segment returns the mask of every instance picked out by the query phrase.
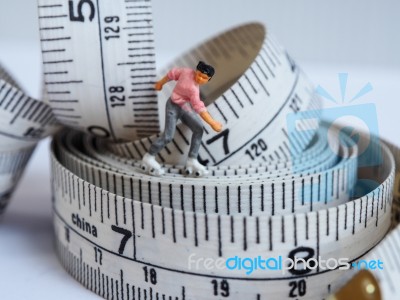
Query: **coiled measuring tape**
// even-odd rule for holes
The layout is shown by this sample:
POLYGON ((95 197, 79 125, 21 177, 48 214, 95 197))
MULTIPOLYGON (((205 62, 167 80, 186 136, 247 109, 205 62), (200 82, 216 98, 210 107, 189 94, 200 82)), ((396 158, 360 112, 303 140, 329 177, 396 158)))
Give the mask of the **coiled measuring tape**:
MULTIPOLYGON (((111 142, 69 129, 58 133, 52 143, 52 181, 55 235, 59 257, 66 270, 86 287, 107 299, 279 299, 322 299, 340 288, 351 272, 293 269, 287 274, 257 269, 248 277, 242 271, 223 268, 207 268, 201 261, 207 259, 215 262, 230 257, 295 257, 303 255, 325 259, 347 257, 353 262, 367 255, 379 255, 380 260, 397 262, 399 234, 397 229, 383 240, 393 222, 391 209, 398 206, 398 183, 395 179, 395 158, 399 157, 397 148, 381 143, 373 146, 382 150, 382 166, 357 170, 357 150, 348 136, 341 141, 334 139, 339 129, 321 125, 318 131, 300 130, 293 134, 285 130, 287 114, 307 110, 310 118, 318 119, 319 100, 312 94, 312 87, 288 55, 261 25, 251 24, 235 28, 197 47, 171 65, 191 66, 201 58, 216 66, 217 74, 202 92, 210 113, 225 124, 222 133, 205 132, 199 158, 210 167, 210 176, 202 178, 183 177, 180 165, 187 149, 190 133, 183 125, 179 125, 175 139, 157 157, 166 167, 166 176, 152 177, 141 173, 138 162, 155 137, 151 136, 131 142, 114 142, 118 140, 148 135, 157 128, 158 115, 151 88, 155 77, 146 70, 129 69, 129 65, 154 64, 144 57, 152 57, 152 46, 129 50, 135 62, 124 60, 126 54, 114 56, 110 54, 121 45, 125 46, 130 40, 124 36, 106 38, 113 30, 106 30, 110 22, 121 30, 132 22, 131 36, 150 36, 141 23, 151 23, 149 1, 122 1, 112 5, 107 1, 80 0, 61 4, 54 1, 39 1, 40 21, 48 101, 52 108, 40 102, 20 102, 25 98, 4 72, 2 78, 7 78, 1 91, 2 114, 11 113, 10 121, 24 115, 24 121, 37 122, 24 127, 2 126, 11 130, 6 134, 21 137, 18 133, 35 133, 41 128, 34 140, 12 138, 16 145, 9 153, 21 155, 24 143, 31 147, 42 137, 58 130, 54 116, 63 124, 115 140, 111 142), (350 200, 357 178, 373 178, 381 184, 360 198, 350 200), (140 108, 134 100, 117 106, 114 96, 126 99, 140 99, 140 108), (86 47, 85 41, 97 51, 96 56, 86 47), (42 109, 48 120, 37 115, 42 109), (114 115, 116 108, 120 109, 121 117, 114 115), (129 117, 132 125, 120 121, 129 117), (148 116, 139 115, 139 111, 147 111, 148 116), (142 84, 147 87, 131 88, 142 84)), ((400 268, 388 269, 376 273, 385 299, 395 299, 398 291, 393 281, 400 268)), ((11 169, 21 172, 21 165, 12 162, 9 168, 2 167, 2 174, 12 175, 11 169)), ((298 127, 307 128, 309 124, 303 121, 298 127)), ((170 94, 167 89, 161 103, 170 94)), ((18 176, 9 181, 15 183, 18 176)))
POLYGON ((50 107, 43 103, 27 96, 23 93, 18 85, 0 65, 0 116, 1 114, 0 146, 0 216, 3 213, 18 182, 23 170, 29 159, 38 141, 43 138, 57 131, 59 126, 55 119, 50 107))

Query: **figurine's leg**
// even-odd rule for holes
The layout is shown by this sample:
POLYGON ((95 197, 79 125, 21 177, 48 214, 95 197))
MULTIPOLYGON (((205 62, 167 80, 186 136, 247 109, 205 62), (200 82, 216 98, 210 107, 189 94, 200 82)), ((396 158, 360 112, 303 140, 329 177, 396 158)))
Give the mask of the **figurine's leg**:
POLYGON ((181 114, 181 108, 177 105, 172 102, 169 98, 166 105, 165 128, 163 132, 160 137, 155 140, 149 150, 150 151, 143 156, 141 168, 145 171, 148 171, 152 175, 161 175, 165 173, 161 166, 156 160, 155 157, 167 144, 171 142, 174 136, 176 128, 177 121, 181 114))
POLYGON ((149 150, 149 154, 154 156, 158 154, 167 144, 171 142, 174 136, 176 128, 177 121, 181 114, 181 108, 176 104, 171 101, 169 98, 166 104, 165 123, 164 132, 160 136, 160 137, 155 140, 149 150))
POLYGON ((200 164, 197 159, 199 150, 201 143, 204 130, 203 129, 203 125, 199 117, 196 113, 192 112, 183 112, 181 119, 184 124, 190 128, 192 132, 192 136, 190 148, 187 161, 185 168, 185 172, 188 176, 193 173, 197 176, 202 176, 208 174, 206 167, 200 164))

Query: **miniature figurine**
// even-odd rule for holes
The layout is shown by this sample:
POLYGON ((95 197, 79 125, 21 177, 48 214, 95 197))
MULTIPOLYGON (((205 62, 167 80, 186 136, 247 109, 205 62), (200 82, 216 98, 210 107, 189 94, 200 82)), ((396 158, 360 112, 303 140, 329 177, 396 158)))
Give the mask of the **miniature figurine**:
POLYGON ((203 125, 197 114, 217 132, 221 132, 222 124, 216 121, 211 117, 206 108, 204 102, 200 99, 199 86, 206 84, 211 79, 215 72, 214 68, 201 61, 197 65, 196 70, 188 68, 174 68, 169 71, 168 74, 155 84, 155 88, 158 92, 162 89, 164 84, 172 80, 178 81, 171 95, 166 104, 166 110, 165 127, 164 131, 159 138, 154 141, 148 152, 143 157, 141 166, 143 170, 148 172, 149 174, 159 176, 165 173, 161 166, 156 160, 155 157, 167 144, 171 142, 174 136, 178 119, 191 129, 192 133, 192 137, 188 157, 185 168, 185 173, 188 175, 194 174, 197 176, 202 176, 208 174, 206 167, 200 164, 197 158, 203 134, 203 125))

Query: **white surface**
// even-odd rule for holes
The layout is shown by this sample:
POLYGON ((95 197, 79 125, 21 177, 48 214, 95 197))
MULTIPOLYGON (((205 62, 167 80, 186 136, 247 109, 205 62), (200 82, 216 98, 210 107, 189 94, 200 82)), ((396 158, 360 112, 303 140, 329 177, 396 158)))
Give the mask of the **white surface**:
MULTIPOLYGON (((156 47, 160 51, 175 54, 186 48, 207 38, 217 32, 240 23, 257 20, 267 24, 272 31, 291 52, 296 59, 326 62, 382 64, 389 65, 395 64, 400 68, 400 35, 398 31, 400 27, 400 0, 338 0, 332 1, 310 0, 249 0, 203 0, 199 1, 177 0, 152 0, 154 9, 154 19, 156 47)), ((9 40, 37 40, 37 13, 36 0, 0 0, 0 48, 4 46, 3 42, 9 40)))
MULTIPOLYGON (((373 27, 378 24, 383 36, 373 38, 377 43, 368 48, 372 43, 363 43, 367 35, 363 29, 355 26, 349 28, 350 32, 339 31, 350 23, 351 11, 356 11, 354 1, 337 1, 343 3, 350 3, 343 10, 343 15, 339 14, 339 6, 335 6, 338 20, 345 15, 344 21, 336 27, 329 24, 325 27, 323 20, 329 8, 322 10, 318 1, 308 1, 317 7, 312 9, 317 15, 319 7, 321 13, 311 21, 305 21, 303 26, 295 8, 292 12, 285 11, 281 26, 279 11, 289 7, 289 2, 285 1, 280 5, 261 6, 264 0, 256 1, 255 10, 247 10, 240 16, 220 5, 210 13, 210 21, 202 18, 196 19, 196 11, 188 11, 182 19, 190 23, 187 27, 194 26, 196 34, 181 27, 173 28, 174 32, 182 32, 187 48, 216 31, 245 20, 259 19, 264 13, 272 18, 275 35, 299 58, 305 60, 313 57, 332 62, 336 51, 342 64, 317 64, 316 61, 300 64, 315 84, 320 84, 338 98, 340 94, 337 73, 342 72, 349 73, 348 92, 351 96, 369 81, 375 89, 356 103, 376 102, 381 136, 400 144, 399 126, 400 94, 400 65, 398 57, 400 50, 398 41, 399 35, 394 31, 399 29, 399 18, 395 22, 392 13, 400 8, 396 1, 385 1, 385 5, 372 1, 365 1, 364 5, 370 4, 367 16, 380 15, 382 22, 375 18, 370 19, 368 27, 373 35, 377 31, 373 27), (299 31, 315 28, 315 32, 307 34, 305 43, 298 37, 299 31), (316 50, 307 54, 313 47, 308 44, 312 41, 320 43, 316 50), (320 28, 330 28, 330 36, 322 36, 320 28), (226 20, 214 20, 225 10, 226 20), (351 43, 340 49, 343 39, 351 43), (372 9, 376 9, 387 14, 383 15, 372 9), (350 65, 352 61, 358 62, 358 65, 350 65), (368 64, 372 62, 381 63, 374 65, 368 64), (385 50, 391 52, 385 56, 385 50), (387 66, 392 60, 393 66, 387 66), (293 30, 292 34, 285 33, 293 30), (202 25, 200 21, 208 23, 202 25)), ((17 299, 99 299, 96 295, 87 290, 68 275, 58 262, 53 246, 48 147, 49 139, 40 144, 33 157, 0 225, 0 299, 12 300, 17 299)), ((21 9, 21 3, 32 5, 32 0, 16 0, 10 1, 0 0, 0 61, 12 70, 18 80, 31 96, 38 96, 40 89, 40 53, 36 34, 35 11, 21 9), (23 20, 29 23, 23 28, 12 28, 4 24, 16 24, 23 20)), ((166 35, 171 33, 161 0, 156 0, 154 4, 156 17, 159 23, 156 35, 159 48, 170 50, 171 55, 158 55, 158 64, 162 65, 176 55, 177 48, 173 45, 169 45, 166 35)), ((290 1, 290 5, 294 5, 298 8, 307 1, 290 1)), ((239 1, 234 0, 231 5, 232 9, 239 9, 239 1)), ((309 12, 304 8, 298 10, 305 18, 309 12)), ((197 4, 193 9, 205 11, 204 7, 197 4)), ((177 7, 180 2, 172 4, 177 7)))

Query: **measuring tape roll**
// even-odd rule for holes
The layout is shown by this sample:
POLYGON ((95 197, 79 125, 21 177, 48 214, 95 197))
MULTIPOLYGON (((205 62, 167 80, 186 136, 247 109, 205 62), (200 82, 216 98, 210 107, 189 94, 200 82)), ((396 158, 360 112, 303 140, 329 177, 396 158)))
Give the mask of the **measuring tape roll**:
MULTIPOLYGON (((329 147, 324 147, 322 152, 311 151, 310 155, 321 158, 315 164, 304 164, 305 169, 297 174, 292 174, 291 170, 292 166, 277 164, 253 166, 244 166, 211 169, 212 176, 199 180, 183 177, 179 173, 180 167, 175 168, 171 166, 168 169, 169 174, 160 178, 155 178, 142 174, 138 168, 137 163, 130 161, 113 160, 112 155, 102 152, 102 147, 96 148, 91 141, 80 141, 76 133, 67 132, 57 138, 57 153, 61 153, 60 162, 81 178, 97 186, 102 186, 106 183, 105 188, 121 196, 129 195, 129 199, 140 199, 141 202, 154 203, 156 198, 159 205, 176 209, 188 209, 196 212, 228 214, 267 215, 283 214, 321 209, 325 207, 334 206, 347 201, 355 182, 357 169, 357 153, 346 153, 346 148, 342 149, 344 158, 337 163, 337 158, 333 155, 329 147), (194 205, 194 195, 203 195, 197 200, 200 204, 194 205), (83 149, 93 159, 88 159, 80 153, 83 149), (307 202, 310 197, 314 197, 315 201, 307 202), (274 205, 283 209, 275 211, 274 205), (239 203, 234 200, 238 197, 242 199, 239 203), (115 178, 119 178, 120 183, 116 184, 115 178), (93 158, 102 164, 94 163, 93 158)), ((86 135, 87 140, 92 138, 86 135)))
MULTIPOLYGON (((217 133, 206 128, 199 154, 201 163, 211 166, 254 163, 271 161, 284 159, 305 149, 313 136, 313 131, 299 131, 295 133, 288 133, 286 129, 286 115, 302 110, 317 113, 321 105, 319 98, 314 95, 312 85, 288 54, 261 24, 252 23, 229 30, 199 45, 172 63, 169 67, 184 66, 194 67, 200 59, 206 61, 215 66, 216 72, 212 79, 201 91, 201 95, 211 115, 223 123, 223 132, 217 133)), ((160 162, 170 164, 184 164, 185 154, 188 150, 191 132, 184 124, 179 124, 173 141, 157 155, 160 162)), ((128 143, 110 144, 109 148, 116 154, 139 160, 148 151, 156 136, 128 143)), ((165 86, 160 97, 161 108, 165 108, 165 103, 172 91, 172 86, 165 86)), ((299 126, 307 127, 309 121, 303 121, 299 126)), ((309 118, 318 119, 318 114, 309 118)), ((166 69, 162 74, 166 74, 166 69)))
POLYGON ((66 269, 84 285, 105 298, 148 298, 209 299, 213 297, 255 298, 272 297, 279 299, 291 298, 296 286, 302 294, 304 284, 310 299, 320 299, 341 285, 344 271, 294 270, 286 274, 258 269, 249 277, 240 270, 230 271, 226 268, 209 270, 204 265, 191 270, 189 264, 193 258, 215 260, 231 257, 256 257, 261 254, 271 257, 295 257, 302 254, 324 258, 357 260, 382 240, 390 225, 391 194, 394 177, 394 161, 391 153, 384 144, 376 146, 382 147, 384 164, 378 169, 380 186, 361 198, 348 202, 356 182, 358 149, 351 147, 351 138, 330 142, 340 131, 322 126, 318 132, 299 129, 297 137, 282 131, 286 126, 286 114, 310 109, 310 118, 318 119, 319 100, 312 95, 312 88, 285 51, 268 35, 264 43, 264 30, 259 24, 249 24, 232 30, 209 41, 175 62, 174 66, 189 65, 201 58, 211 62, 217 69, 232 66, 232 62, 243 61, 242 67, 226 73, 231 77, 213 79, 203 95, 213 116, 220 115, 225 122, 222 134, 207 133, 200 154, 201 160, 208 163, 211 176, 200 179, 188 178, 181 175, 181 159, 189 140, 188 131, 181 124, 170 148, 166 148, 158 157, 165 165, 167 176, 153 177, 140 173, 139 161, 155 137, 146 138, 130 143, 110 143, 73 131, 64 131, 57 135, 53 143, 52 172, 54 219, 58 253, 66 269), (263 155, 250 155, 245 146, 255 143, 264 151, 263 155), (230 55, 223 55, 222 40, 230 46, 230 55), (243 109, 240 114, 235 110, 234 103, 243 109), (262 149, 261 145, 265 140, 272 141, 262 149), (271 94, 275 96, 273 101, 266 101, 271 94), (249 125, 247 120, 258 120, 249 125), (246 99, 252 104, 244 105, 246 99))
POLYGON ((50 108, 46 104, 26 96, 16 82, 0 64, 0 138, 0 216, 3 213, 29 159, 37 143, 43 138, 57 131, 59 127, 50 108))
MULTIPOLYGON (((241 199, 233 190, 229 199, 220 200, 221 195, 214 195, 208 187, 216 188, 218 180, 190 179, 177 175, 168 178, 171 187, 169 191, 163 190, 161 179, 135 173, 135 165, 128 164, 132 176, 112 170, 121 169, 119 164, 104 167, 109 163, 99 160, 97 166, 79 160, 89 156, 91 160, 97 161, 101 153, 94 157, 90 152, 99 151, 92 142, 69 132, 60 134, 54 142, 52 159, 54 199, 54 219, 60 257, 68 271, 87 287, 107 298, 130 293, 149 293, 184 298, 209 299, 213 297, 212 281, 223 282, 229 286, 230 293, 238 297, 249 296, 255 298, 265 296, 283 299, 289 296, 289 282, 306 279, 311 298, 320 299, 339 284, 344 271, 337 270, 332 272, 312 271, 301 276, 260 270, 247 277, 240 270, 232 271, 225 269, 187 269, 191 257, 214 259, 232 257, 256 257, 261 254, 270 257, 286 257, 306 250, 325 259, 347 257, 352 261, 360 258, 384 237, 390 225, 391 198, 394 176, 394 161, 391 152, 382 143, 383 165, 379 170, 363 170, 378 173, 381 184, 378 188, 361 198, 326 209, 315 210, 305 213, 289 213, 285 211, 285 197, 278 198, 282 191, 276 188, 276 197, 265 201, 266 209, 262 211, 259 204, 253 206, 254 212, 244 209, 241 215, 235 208, 241 199), (146 281, 146 269, 153 272, 158 279, 156 284, 146 281), (195 188, 197 181, 202 181, 206 190, 205 194, 195 188), (81 152, 80 158, 71 159, 72 152, 81 152), (190 201, 186 198, 186 189, 193 191, 190 201), (223 208, 225 201, 230 201, 231 207, 227 210, 223 208), (206 212, 196 211, 196 206, 206 207, 206 212), (60 157, 67 162, 64 166, 59 161, 60 157), (212 203, 220 204, 217 209, 212 203), (87 180, 94 181, 97 185, 92 184, 87 180)), ((248 194, 240 201, 249 203, 259 197, 254 187, 252 199, 248 194)), ((235 175, 226 179, 231 180, 236 187, 235 175)), ((273 184, 272 180, 265 182, 265 186, 273 184)), ((296 201, 301 202, 297 195, 296 201)))
MULTIPOLYGON (((302 286, 304 279, 311 298, 321 298, 339 285, 344 271, 323 272, 318 269, 301 274, 301 269, 287 275, 263 270, 246 277, 241 270, 230 271, 225 268, 208 270, 203 266, 192 270, 188 265, 193 258, 217 260, 223 257, 257 257, 260 253, 272 257, 289 257, 304 253, 325 259, 347 257, 352 261, 361 257, 382 239, 390 226, 391 193, 394 173, 394 159, 386 146, 382 145, 384 163, 380 170, 380 187, 362 198, 346 203, 355 184, 357 151, 345 140, 346 147, 339 143, 328 143, 329 136, 338 136, 323 126, 317 135, 297 137, 297 151, 286 147, 286 156, 261 158, 255 163, 250 157, 242 161, 252 161, 253 165, 227 166, 215 159, 215 167, 209 167, 211 176, 200 179, 188 178, 181 175, 181 168, 173 156, 163 156, 167 172, 167 176, 153 177, 138 172, 139 144, 144 152, 153 138, 148 138, 133 143, 111 144, 77 132, 63 131, 54 139, 52 165, 54 200, 54 222, 60 258, 67 270, 84 285, 105 298, 158 297, 209 299, 215 296, 253 297, 258 300, 265 296, 283 299, 288 297, 293 281, 302 286), (354 243, 358 246, 353 248, 349 247, 354 243)), ((211 152, 225 160, 228 156, 222 145, 211 152)), ((289 109, 280 112, 275 120, 281 117, 279 126, 283 126, 287 113, 294 111, 289 109)), ((311 107, 318 108, 318 100, 309 96, 311 107)), ((261 119, 259 123, 272 124, 269 120, 261 119)), ((258 32, 257 25, 246 25, 258 32)), ((212 103, 207 106, 214 115, 212 103)), ((241 162, 243 152, 236 161, 241 162)))
MULTIPOLYGON (((383 164, 379 167, 358 169, 360 178, 374 178, 380 185, 360 198, 349 201, 357 178, 357 150, 346 135, 342 141, 328 142, 340 130, 321 126, 319 130, 298 130, 294 136, 285 131, 286 115, 304 110, 310 111, 310 118, 318 119, 319 99, 313 96, 311 86, 291 59, 269 34, 264 41, 265 29, 257 24, 249 24, 229 31, 198 47, 173 65, 191 65, 201 58, 226 71, 227 77, 215 77, 205 90, 203 96, 213 117, 221 117, 225 129, 221 134, 207 133, 200 154, 201 160, 209 166, 211 176, 197 179, 182 176, 180 164, 189 139, 188 131, 181 125, 172 145, 157 157, 167 166, 167 175, 156 178, 138 172, 138 161, 147 150, 154 136, 128 143, 110 143, 76 131, 63 131, 57 134, 52 145, 52 179, 54 222, 58 254, 65 268, 86 287, 107 299, 216 299, 224 298, 283 299, 301 297, 320 299, 338 288, 348 272, 342 270, 324 271, 320 269, 290 269, 287 274, 259 269, 247 277, 243 271, 216 267, 224 259, 237 257, 254 259, 259 256, 293 258, 298 257, 349 258, 352 262, 362 257, 383 239, 390 226, 395 163, 392 153, 384 143, 374 146, 382 148, 383 164)), ((129 74, 126 68, 111 79, 109 73, 125 66, 109 55, 119 43, 126 44, 130 42, 123 36, 106 38, 107 34, 130 20, 128 16, 151 15, 147 1, 126 1, 117 5, 108 1, 69 1, 68 6, 51 1, 39 0, 42 47, 48 99, 55 116, 65 125, 103 137, 118 140, 149 135, 158 130, 157 115, 143 121, 136 115, 131 125, 117 120, 133 116, 114 117, 118 107, 137 109, 137 103, 117 100, 139 97, 146 110, 154 111, 152 81, 144 82, 136 78, 154 78, 154 74, 140 73, 129 74), (102 97, 104 106, 96 109, 96 120, 87 108, 99 105, 97 97, 102 97), (88 46, 81 47, 77 41, 90 42, 101 54, 94 55, 88 46), (100 70, 100 74, 85 72, 89 68, 100 70), (125 80, 130 74, 134 80, 128 84, 125 80), (45 48, 53 44, 62 48, 45 48), (145 86, 136 89, 129 84, 145 86), (123 94, 130 89, 133 94, 123 94)), ((35 119, 36 106, 47 113, 50 120, 39 122, 39 132, 32 124, 25 130, 13 130, 12 134, 24 132, 29 134, 14 146, 7 142, 9 153, 21 153, 24 144, 29 154, 39 139, 57 130, 58 126, 48 105, 30 99, 22 118, 35 119)), ((130 56, 139 60, 133 64, 141 64, 153 46, 148 46, 130 56)), ((13 103, 12 91, 17 96, 20 91, 12 87, 10 92, 3 95, 6 103, 13 103)), ((22 170, 21 165, 11 163, 0 170, 22 170)), ((392 245, 397 230, 380 246, 392 245)), ((151 22, 151 19, 136 19, 132 23, 151 22)), ((299 123, 299 128, 309 128, 310 123, 299 123)), ((133 26, 132 36, 139 32, 133 26)))
POLYGON ((155 58, 151 2, 146 0, 141 1, 111 0, 104 1, 84 0, 73 0, 63 3, 57 0, 38 0, 39 20, 46 92, 46 98, 57 119, 64 125, 114 140, 129 140, 158 133, 158 115, 157 96, 153 88, 155 81, 155 58))

